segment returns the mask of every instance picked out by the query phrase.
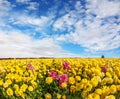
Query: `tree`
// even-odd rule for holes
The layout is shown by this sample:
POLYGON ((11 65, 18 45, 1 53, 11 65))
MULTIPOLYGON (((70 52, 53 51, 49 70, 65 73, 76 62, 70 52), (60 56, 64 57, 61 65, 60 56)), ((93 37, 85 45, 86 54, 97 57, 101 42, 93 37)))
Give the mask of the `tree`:
POLYGON ((105 58, 103 54, 101 57, 101 58, 105 58))

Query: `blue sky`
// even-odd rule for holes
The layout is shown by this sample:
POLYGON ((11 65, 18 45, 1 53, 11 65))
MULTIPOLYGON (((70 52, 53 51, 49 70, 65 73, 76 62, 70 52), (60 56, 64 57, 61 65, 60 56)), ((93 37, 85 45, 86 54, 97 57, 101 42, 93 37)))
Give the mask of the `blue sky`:
POLYGON ((105 55, 105 57, 120 57, 120 4, 120 0, 0 0, 0 58, 5 57, 3 58, 10 57, 101 57, 101 55, 105 55))

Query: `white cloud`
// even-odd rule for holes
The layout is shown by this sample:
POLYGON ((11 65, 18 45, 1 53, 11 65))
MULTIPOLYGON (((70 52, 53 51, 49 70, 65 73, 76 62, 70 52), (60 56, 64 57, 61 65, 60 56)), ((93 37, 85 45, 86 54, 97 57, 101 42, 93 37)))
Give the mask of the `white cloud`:
POLYGON ((8 16, 9 18, 11 14, 10 13, 15 6, 16 5, 10 4, 12 3, 7 0, 0 0, 0 28, 3 28, 1 27, 5 28, 9 28, 10 26, 7 25, 7 23, 8 21, 5 22, 5 21, 8 16))
POLYGON ((62 57, 77 56, 75 55, 63 50, 62 49, 57 43, 54 39, 50 38, 45 38, 38 40, 36 40, 32 38, 27 35, 20 33, 22 32, 16 31, 5 31, 7 32, 0 30, 0 47, 1 45, 0 52, 0 56, 1 58, 16 57, 62 57))
POLYGON ((28 26, 34 26, 43 27, 48 25, 52 23, 51 22, 52 16, 47 17, 47 16, 36 17, 27 15, 26 14, 20 15, 17 13, 17 14, 13 16, 10 18, 9 17, 9 22, 15 25, 28 26), (19 17, 13 17, 17 15, 19 17))
POLYGON ((39 10, 38 7, 39 7, 39 3, 37 2, 36 2, 29 0, 16 0, 16 1, 18 5, 19 7, 19 5, 23 5, 24 7, 24 12, 27 13, 32 10, 35 10, 33 11, 38 10, 39 10))
MULTIPOLYGON (((81 10, 81 8, 76 10, 76 9, 71 12, 76 12, 73 14, 70 13, 66 14, 57 20, 56 21, 54 25, 55 30, 58 29, 62 30, 62 31, 66 29, 67 31, 68 29, 68 34, 62 35, 56 39, 59 41, 64 41, 73 43, 81 45, 81 46, 86 48, 90 51, 92 52, 95 51, 105 51, 115 49, 120 47, 120 37, 118 31, 120 31, 120 26, 115 22, 120 22, 120 17, 118 17, 118 19, 113 18, 115 17, 109 18, 107 18, 107 22, 104 18, 105 17, 116 15, 119 15, 119 13, 118 11, 120 10, 119 6, 120 2, 114 1, 116 2, 104 0, 93 0, 95 1, 88 0, 90 4, 86 6, 88 7, 87 11, 85 11, 85 13, 87 12, 86 16, 84 18, 80 18, 81 14, 78 13, 78 10, 81 10), (92 12, 98 15, 97 16, 97 17, 91 15, 92 12), (69 28, 70 28, 73 27, 75 28, 74 31, 70 30, 69 32, 69 28), (113 7, 113 12, 110 12, 112 7, 113 7), (105 15, 104 13, 103 11, 105 11, 105 15), (106 11, 109 10, 108 12, 106 11), (103 19, 101 19, 100 18, 103 18, 103 19)), ((78 6, 79 3, 76 3, 76 5, 78 6)))
POLYGON ((77 17, 77 13, 75 11, 71 11, 67 14, 66 14, 60 18, 55 22, 53 26, 54 28, 54 30, 58 30, 58 29, 62 31, 66 30, 66 28, 69 32, 70 31, 73 29, 73 26, 76 22, 78 18, 77 17))
POLYGON ((12 8, 13 7, 15 6, 13 5, 8 1, 6 0, 1 0, 0 3, 0 17, 4 16, 2 17, 4 17, 8 15, 8 10, 9 12, 12 8))
MULTIPOLYGON (((74 24, 81 18, 81 14, 86 10, 84 9, 83 9, 81 4, 80 1, 77 1, 74 6, 76 6, 72 8, 76 8, 74 10, 70 10, 68 5, 66 9, 69 9, 67 13, 66 13, 60 18, 56 20, 53 26, 55 31, 58 30, 59 30, 63 31, 68 30, 68 32, 75 30, 74 29, 74 24)), ((64 9, 61 11, 65 12, 64 9)))
POLYGON ((16 0, 16 2, 21 3, 22 3, 26 4, 30 2, 32 0, 16 0))
POLYGON ((104 0, 87 0, 87 3, 89 4, 86 5, 87 9, 87 13, 91 13, 97 15, 98 18, 103 18, 116 15, 120 15, 119 13, 120 11, 120 1, 118 0, 119 1, 115 0, 114 1, 104 0))
POLYGON ((16 12, 17 13, 13 13, 8 19, 9 20, 4 22, 7 23, 14 25, 12 26, 17 26, 22 28, 26 28, 22 30, 21 31, 28 34, 32 36, 35 36, 37 34, 41 36, 39 37, 45 37, 49 35, 49 31, 51 30, 47 29, 50 27, 53 22, 53 20, 54 16, 52 14, 47 16, 43 16, 37 17, 35 15, 21 14, 20 14, 16 12))
POLYGON ((6 0, 1 0, 0 3, 0 10, 8 11, 10 9, 11 5, 11 3, 6 0))
POLYGON ((83 8, 82 10, 82 5, 80 1, 77 1, 75 5, 76 10, 80 11, 80 12, 84 10, 83 8))
POLYGON ((83 46, 84 47, 85 47, 92 51, 94 50, 95 51, 109 50, 114 49, 120 47, 120 37, 117 32, 119 29, 120 31, 120 27, 117 25, 108 24, 104 26, 100 26, 99 19, 98 21, 96 20, 91 23, 88 23, 87 21, 87 27, 83 27, 81 23, 82 23, 81 20, 79 21, 75 24, 76 29, 75 27, 75 32, 71 32, 71 33, 66 35, 62 37, 61 36, 62 40, 65 40, 65 38, 67 42, 68 41, 72 43, 76 43, 83 46), (111 38, 116 37, 113 39, 111 38))
POLYGON ((28 7, 27 8, 27 9, 32 10, 37 10, 39 5, 37 2, 30 2, 28 7))

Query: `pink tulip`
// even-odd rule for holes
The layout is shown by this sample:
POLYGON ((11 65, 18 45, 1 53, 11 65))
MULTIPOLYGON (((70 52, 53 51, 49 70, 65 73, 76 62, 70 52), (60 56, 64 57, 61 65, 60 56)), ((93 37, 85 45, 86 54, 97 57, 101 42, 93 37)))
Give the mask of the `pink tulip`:
POLYGON ((107 71, 107 67, 106 66, 102 66, 101 68, 103 72, 106 72, 107 71))
POLYGON ((35 70, 34 66, 30 63, 28 63, 27 66, 28 69, 31 70, 35 70))
POLYGON ((66 82, 67 84, 68 80, 68 76, 65 74, 63 74, 59 76, 59 84, 64 83, 62 82, 66 82))
POLYGON ((49 72, 50 77, 51 76, 56 80, 60 79, 59 78, 58 74, 54 71, 50 71, 52 72, 49 72))
POLYGON ((67 62, 63 62, 63 69, 65 70, 69 70, 70 68, 70 64, 67 62))

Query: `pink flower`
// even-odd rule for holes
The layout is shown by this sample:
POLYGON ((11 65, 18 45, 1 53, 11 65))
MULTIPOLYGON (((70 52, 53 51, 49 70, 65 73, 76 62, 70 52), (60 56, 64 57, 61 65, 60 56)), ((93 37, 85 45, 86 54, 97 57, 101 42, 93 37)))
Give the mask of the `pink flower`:
POLYGON ((67 62, 63 62, 63 69, 65 70, 69 70, 70 68, 70 64, 67 62))
POLYGON ((106 66, 102 66, 101 68, 103 72, 106 72, 107 71, 107 67, 106 66))
POLYGON ((31 70, 35 70, 34 66, 30 63, 28 63, 27 66, 28 69, 31 70))
POLYGON ((54 71, 50 71, 52 72, 49 72, 50 77, 51 76, 56 80, 60 79, 59 78, 58 74, 54 71))
POLYGON ((59 84, 64 83, 62 82, 66 82, 67 84, 68 80, 68 76, 65 74, 63 74, 59 76, 59 84))

